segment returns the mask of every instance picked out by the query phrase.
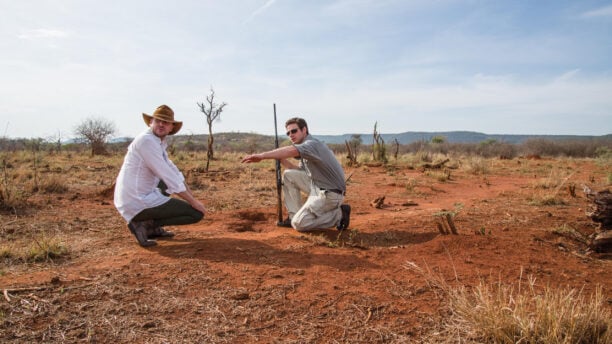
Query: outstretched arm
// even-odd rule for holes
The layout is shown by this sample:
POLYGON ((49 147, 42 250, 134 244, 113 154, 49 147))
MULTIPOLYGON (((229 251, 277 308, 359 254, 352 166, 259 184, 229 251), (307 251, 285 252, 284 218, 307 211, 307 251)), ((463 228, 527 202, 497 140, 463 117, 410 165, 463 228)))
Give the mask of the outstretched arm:
POLYGON ((246 163, 258 162, 262 160, 269 159, 279 159, 286 167, 286 163, 285 159, 293 157, 297 157, 300 155, 298 150, 293 146, 287 146, 265 152, 246 156, 241 162, 246 163))

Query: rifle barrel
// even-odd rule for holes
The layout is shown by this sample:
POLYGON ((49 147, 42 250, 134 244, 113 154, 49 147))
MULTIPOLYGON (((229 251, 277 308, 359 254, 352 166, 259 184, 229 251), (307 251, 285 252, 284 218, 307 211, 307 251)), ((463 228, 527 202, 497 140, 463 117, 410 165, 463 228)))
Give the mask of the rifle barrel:
MULTIPOLYGON (((282 208, 282 200, 281 202, 282 194, 282 190, 281 171, 280 160, 276 158, 275 165, 276 178, 277 194, 277 209, 278 221, 279 223, 283 221, 282 208)), ((274 102, 273 106, 274 114, 275 143, 275 149, 279 147, 277 126, 276 106, 274 102)))

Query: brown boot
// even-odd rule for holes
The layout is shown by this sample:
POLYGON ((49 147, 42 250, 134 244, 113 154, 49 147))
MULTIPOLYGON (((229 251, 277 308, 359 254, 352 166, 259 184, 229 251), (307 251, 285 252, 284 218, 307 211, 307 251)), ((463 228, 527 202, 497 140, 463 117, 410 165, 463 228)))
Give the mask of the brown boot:
POLYGON ((157 245, 157 242, 153 240, 148 240, 147 229, 153 225, 153 221, 149 220, 147 221, 131 221, 128 225, 128 227, 132 233, 136 238, 141 247, 149 247, 157 245))

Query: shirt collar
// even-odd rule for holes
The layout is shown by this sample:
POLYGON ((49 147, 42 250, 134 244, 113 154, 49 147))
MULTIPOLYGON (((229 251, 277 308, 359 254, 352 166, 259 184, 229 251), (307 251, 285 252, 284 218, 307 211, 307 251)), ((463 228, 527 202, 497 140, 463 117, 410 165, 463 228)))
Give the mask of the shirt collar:
POLYGON ((148 134, 146 135, 150 135, 154 138, 161 144, 165 144, 166 142, 166 138, 162 139, 155 135, 152 130, 151 128, 148 128, 146 133, 148 134))

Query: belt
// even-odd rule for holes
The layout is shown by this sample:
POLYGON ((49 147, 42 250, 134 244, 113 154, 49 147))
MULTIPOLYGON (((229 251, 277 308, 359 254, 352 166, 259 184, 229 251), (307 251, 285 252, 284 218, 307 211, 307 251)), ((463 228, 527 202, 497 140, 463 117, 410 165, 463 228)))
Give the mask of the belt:
POLYGON ((346 194, 346 192, 342 190, 338 189, 330 189, 320 188, 320 190, 325 191, 333 192, 337 194, 339 194, 345 196, 346 194))

